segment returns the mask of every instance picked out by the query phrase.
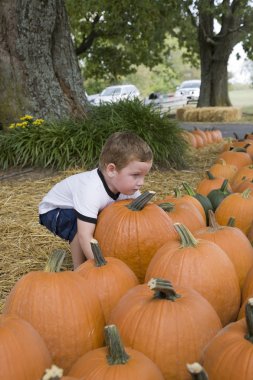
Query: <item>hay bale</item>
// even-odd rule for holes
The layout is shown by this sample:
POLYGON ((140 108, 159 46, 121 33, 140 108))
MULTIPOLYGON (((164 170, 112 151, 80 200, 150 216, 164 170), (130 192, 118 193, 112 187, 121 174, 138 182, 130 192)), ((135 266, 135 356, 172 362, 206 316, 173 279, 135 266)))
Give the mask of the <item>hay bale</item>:
POLYGON ((205 122, 227 122, 236 121, 241 119, 242 115, 241 109, 236 107, 202 107, 198 108, 192 107, 185 107, 177 110, 176 116, 178 120, 185 121, 189 121, 196 122, 194 121, 205 122))

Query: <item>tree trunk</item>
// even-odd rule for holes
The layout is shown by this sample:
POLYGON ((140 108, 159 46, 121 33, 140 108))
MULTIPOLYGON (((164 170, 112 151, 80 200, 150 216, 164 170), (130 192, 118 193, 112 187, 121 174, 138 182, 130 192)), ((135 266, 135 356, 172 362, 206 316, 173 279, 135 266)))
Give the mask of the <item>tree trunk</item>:
MULTIPOLYGON (((198 37, 201 66, 201 82, 200 95, 198 103, 198 107, 227 106, 231 106, 231 104, 228 93, 228 74, 227 69, 229 57, 234 47, 242 38, 242 32, 240 28, 241 19, 240 18, 240 12, 232 11, 232 9, 228 2, 224 5, 224 12, 221 21, 221 28, 218 34, 214 34, 214 18, 213 16, 214 0, 202 0, 199 4, 199 18, 198 37)), ((234 5, 234 8, 239 6, 239 2, 234 5)))
POLYGON ((87 100, 83 86, 81 74, 71 38, 66 11, 63 0, 0 0, 0 122, 7 123, 12 122, 25 114, 47 119, 58 119, 72 116, 77 117, 84 116, 87 100))

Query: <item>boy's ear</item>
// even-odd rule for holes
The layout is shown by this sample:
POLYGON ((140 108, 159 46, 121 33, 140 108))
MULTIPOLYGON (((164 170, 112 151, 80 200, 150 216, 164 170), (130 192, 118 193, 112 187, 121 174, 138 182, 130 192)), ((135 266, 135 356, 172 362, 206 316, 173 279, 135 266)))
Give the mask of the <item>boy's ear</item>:
POLYGON ((113 177, 115 175, 116 171, 116 167, 114 163, 109 163, 106 167, 106 172, 109 177, 113 177))

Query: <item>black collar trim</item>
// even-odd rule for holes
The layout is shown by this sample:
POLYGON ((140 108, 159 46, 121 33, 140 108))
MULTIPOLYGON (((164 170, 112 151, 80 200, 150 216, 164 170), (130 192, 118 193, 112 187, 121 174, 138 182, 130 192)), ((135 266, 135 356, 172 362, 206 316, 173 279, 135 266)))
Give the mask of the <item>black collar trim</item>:
POLYGON ((98 167, 97 172, 102 182, 107 193, 113 200, 117 200, 120 194, 121 193, 116 193, 116 194, 112 192, 108 186, 102 173, 98 167))

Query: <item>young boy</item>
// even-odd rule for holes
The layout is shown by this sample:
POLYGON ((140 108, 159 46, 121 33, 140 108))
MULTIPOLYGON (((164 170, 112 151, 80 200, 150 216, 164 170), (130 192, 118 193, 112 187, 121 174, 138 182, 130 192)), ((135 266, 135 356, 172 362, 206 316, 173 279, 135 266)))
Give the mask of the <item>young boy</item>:
POLYGON ((140 194, 140 189, 144 182, 144 178, 151 168, 152 165, 153 155, 151 150, 147 143, 134 133, 127 131, 113 133, 105 143, 102 149, 99 160, 99 165, 96 169, 70 176, 56 184, 45 196, 39 206, 39 217, 40 223, 49 229, 50 231, 64 239, 69 241, 72 257, 74 269, 84 262, 86 259, 93 258, 90 242, 93 237, 99 212, 109 204, 118 200, 138 197, 140 194))

